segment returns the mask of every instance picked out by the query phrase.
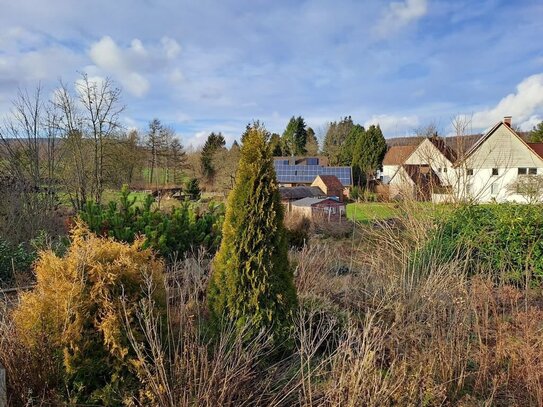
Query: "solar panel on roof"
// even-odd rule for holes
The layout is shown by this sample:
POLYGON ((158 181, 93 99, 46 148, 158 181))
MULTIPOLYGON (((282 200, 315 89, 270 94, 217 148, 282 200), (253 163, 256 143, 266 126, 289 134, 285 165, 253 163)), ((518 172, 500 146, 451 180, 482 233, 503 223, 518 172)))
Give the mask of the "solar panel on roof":
POLYGON ((284 165, 281 161, 277 160, 274 163, 278 181, 280 183, 312 183, 317 175, 335 175, 343 185, 347 186, 352 185, 352 173, 350 167, 325 167, 317 165, 295 165, 297 166, 284 165))

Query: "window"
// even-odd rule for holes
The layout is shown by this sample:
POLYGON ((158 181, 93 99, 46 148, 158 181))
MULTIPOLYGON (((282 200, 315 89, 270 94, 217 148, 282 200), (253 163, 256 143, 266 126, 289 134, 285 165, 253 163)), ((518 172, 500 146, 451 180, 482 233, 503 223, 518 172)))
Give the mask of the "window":
POLYGON ((443 170, 444 173, 447 173, 447 169, 448 171, 447 167, 444 167, 443 170))
POLYGON ((527 168, 518 168, 518 175, 526 175, 527 173, 527 168))
POLYGON ((498 168, 492 168, 492 175, 495 176, 499 175, 499 173, 498 168))
POLYGON ((442 172, 442 168, 438 168, 438 172, 441 173, 442 172))
POLYGON ((471 168, 469 168, 465 171, 467 171, 467 175, 473 175, 473 169, 471 168))
POLYGON ((532 175, 537 175, 537 168, 529 168, 528 171, 529 174, 532 175))
POLYGON ((491 195, 494 196, 498 195, 499 191, 499 186, 497 182, 491 184, 491 195))

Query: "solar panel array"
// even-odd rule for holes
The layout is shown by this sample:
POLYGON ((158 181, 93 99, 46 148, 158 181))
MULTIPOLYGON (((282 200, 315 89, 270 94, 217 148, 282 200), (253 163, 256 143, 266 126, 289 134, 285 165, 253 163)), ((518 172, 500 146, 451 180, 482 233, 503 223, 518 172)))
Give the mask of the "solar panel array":
POLYGON ((274 163, 278 181, 280 183, 312 183, 318 175, 335 175, 344 186, 352 186, 352 174, 351 167, 328 167, 317 165, 285 165, 284 161, 276 160, 274 163))

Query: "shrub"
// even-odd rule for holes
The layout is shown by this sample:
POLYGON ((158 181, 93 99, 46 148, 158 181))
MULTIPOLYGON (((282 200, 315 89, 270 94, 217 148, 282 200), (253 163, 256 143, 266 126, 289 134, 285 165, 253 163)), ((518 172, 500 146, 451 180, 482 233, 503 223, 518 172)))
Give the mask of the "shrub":
POLYGON ((146 291, 150 292, 158 310, 164 310, 165 304, 162 263, 156 259, 150 249, 144 249, 142 239, 129 245, 98 237, 77 225, 72 234, 72 244, 65 256, 61 258, 50 251, 41 252, 35 267, 37 285, 33 291, 22 294, 19 304, 12 314, 21 341, 32 351, 36 351, 45 336, 56 351, 56 358, 63 369, 65 385, 71 403, 99 403, 103 405, 118 405, 137 388, 138 382, 133 364, 136 360, 124 327, 128 325, 138 338, 143 336, 142 329, 137 322, 134 314, 139 301, 146 296, 146 291))
POLYGON ((26 272, 30 270, 31 265, 35 258, 35 254, 33 250, 27 250, 22 244, 15 246, 0 238, 0 286, 9 285, 15 277, 15 273, 20 272, 26 272))
POLYGON ((309 239, 309 234, 311 227, 311 221, 309 218, 290 213, 285 218, 285 231, 287 240, 289 247, 297 249, 301 249, 308 243, 309 239))
POLYGON ((378 194, 370 191, 359 186, 353 186, 350 191, 349 195, 351 199, 356 201, 360 200, 366 202, 377 202, 378 200, 378 194))
POLYGON ((200 199, 201 195, 201 191, 198 180, 195 178, 191 178, 187 183, 185 189, 186 194, 190 196, 190 199, 196 200, 200 199))
POLYGON ((208 290, 209 307, 214 321, 218 322, 224 319, 236 322, 238 326, 251 325, 257 331, 263 328, 271 330, 277 339, 284 339, 291 325, 293 309, 296 304, 296 293, 293 280, 293 273, 288 261, 286 241, 283 222, 283 210, 280 199, 270 148, 267 142, 267 135, 264 129, 258 126, 252 126, 246 133, 241 151, 241 156, 234 187, 229 196, 227 210, 223 230, 223 240, 213 264, 213 270, 208 290))
POLYGON ((357 200, 361 199, 363 195, 363 191, 361 187, 357 186, 353 186, 350 190, 350 194, 349 192, 350 199, 357 201, 357 200))
POLYGON ((489 271, 496 280, 521 284, 529 280, 539 285, 543 280, 543 212, 540 206, 512 204, 490 204, 492 205, 463 206, 454 211, 448 216, 439 221, 427 244, 416 253, 415 261, 420 262, 429 257, 433 258, 433 264, 464 260, 467 273, 473 274, 479 271, 489 271))
POLYGON ((177 254, 183 256, 189 251, 202 247, 214 253, 220 242, 224 208, 222 204, 210 203, 206 210, 201 211, 197 205, 189 202, 184 202, 169 213, 164 212, 152 207, 154 199, 150 195, 146 197, 142 207, 135 206, 135 198, 128 197, 130 193, 127 186, 123 186, 119 202, 110 202, 107 207, 89 201, 80 213, 80 217, 88 226, 91 231, 102 236, 108 236, 120 241, 130 243, 139 235, 145 235, 144 247, 151 247, 164 257, 177 254))

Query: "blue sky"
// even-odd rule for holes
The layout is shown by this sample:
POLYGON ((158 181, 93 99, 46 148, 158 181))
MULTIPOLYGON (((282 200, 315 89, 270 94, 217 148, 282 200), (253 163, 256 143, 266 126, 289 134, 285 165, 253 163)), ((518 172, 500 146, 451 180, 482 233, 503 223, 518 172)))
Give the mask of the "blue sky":
POLYGON ((122 122, 128 127, 145 128, 148 121, 155 117, 174 128, 186 145, 200 145, 210 131, 222 131, 230 142, 238 137, 250 120, 259 119, 272 131, 281 133, 291 115, 302 115, 318 133, 323 133, 327 122, 349 114, 360 124, 380 123, 387 137, 410 135, 414 129, 433 121, 444 135, 451 132, 451 119, 461 114, 470 118, 472 131, 484 130, 505 115, 513 115, 513 123, 527 129, 543 118, 543 2, 539 0, 450 0, 375 0, 248 1, 88 0, 0 0, 0 113, 5 116, 18 88, 34 88, 38 82, 52 90, 60 79, 72 83, 82 71, 96 78, 109 76, 122 87, 125 110, 122 122))

